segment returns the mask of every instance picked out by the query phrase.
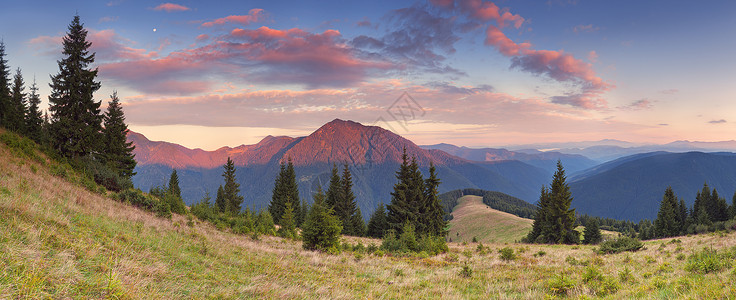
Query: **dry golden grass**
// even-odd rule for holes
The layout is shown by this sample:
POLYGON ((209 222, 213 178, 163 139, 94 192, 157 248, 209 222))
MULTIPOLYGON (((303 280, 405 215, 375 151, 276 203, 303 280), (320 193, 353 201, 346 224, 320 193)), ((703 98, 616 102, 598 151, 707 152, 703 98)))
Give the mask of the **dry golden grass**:
MULTIPOLYGON (((153 215, 90 192, 50 174, 47 168, 38 163, 13 156, 4 145, 0 145, 0 287, 0 298, 120 298, 124 299, 243 298, 353 299, 357 298, 530 299, 554 297, 555 280, 564 274, 572 283, 570 290, 563 295, 575 298, 602 297, 623 299, 638 298, 678 298, 711 299, 736 297, 736 271, 732 268, 704 275, 684 271, 685 260, 676 258, 706 247, 729 252, 736 244, 736 234, 712 234, 680 238, 681 243, 670 243, 671 239, 647 242, 646 249, 638 252, 603 256, 595 254, 592 246, 560 246, 489 243, 481 251, 474 242, 466 245, 451 243, 449 253, 431 257, 395 257, 349 252, 333 255, 303 250, 300 242, 265 236, 257 240, 220 231, 207 224, 196 222, 190 228, 186 217, 175 215, 171 220, 158 218, 153 215), (600 282, 585 282, 583 274, 591 269, 597 270, 617 288, 603 296, 600 282), (510 246, 517 255, 517 260, 501 261, 497 250, 510 246), (619 280, 619 274, 625 269, 631 270, 631 280, 619 280), (470 277, 463 276, 460 271, 465 264, 473 271, 470 277)), ((344 238, 351 243, 377 244, 381 241, 362 238, 344 238)))
POLYGON ((482 197, 478 196, 467 195, 458 199, 458 204, 452 211, 453 218, 450 222, 449 236, 453 241, 460 242, 464 241, 468 242, 472 241, 474 237, 479 241, 485 243, 497 242, 501 243, 518 241, 523 237, 531 230, 532 220, 519 217, 515 215, 493 209, 482 202, 482 197))

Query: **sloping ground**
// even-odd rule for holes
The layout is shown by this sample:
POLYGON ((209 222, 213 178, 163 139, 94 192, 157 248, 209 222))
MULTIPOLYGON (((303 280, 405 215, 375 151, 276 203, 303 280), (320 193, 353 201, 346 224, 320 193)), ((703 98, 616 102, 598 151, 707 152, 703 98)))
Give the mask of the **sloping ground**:
POLYGON ((460 198, 457 205, 452 212, 453 218, 450 222, 450 226, 449 237, 455 242, 471 242, 474 236, 479 241, 485 243, 498 242, 496 243, 514 242, 519 240, 523 237, 531 230, 532 220, 523 218, 504 212, 492 209, 482 202, 482 197, 478 196, 468 195, 460 198))
MULTIPOLYGON (((476 245, 451 243, 449 253, 433 257, 394 257, 352 252, 331 255, 301 250, 301 242, 263 236, 258 240, 218 231, 206 224, 188 223, 187 218, 175 215, 172 220, 157 218, 153 215, 87 191, 69 181, 77 177, 56 167, 45 167, 52 162, 18 155, 0 142, 0 299, 39 299, 115 298, 119 299, 288 298, 308 299, 325 298, 356 299, 371 298, 451 299, 470 298, 534 299, 551 298, 565 288, 571 298, 602 297, 601 281, 606 282, 608 298, 653 298, 732 299, 736 297, 736 270, 731 266, 705 275, 684 271, 687 260, 678 259, 706 246, 722 253, 732 253, 728 259, 733 262, 736 233, 682 237, 680 243, 664 240, 647 242, 645 251, 616 255, 595 255, 590 246, 507 245, 500 243, 486 244, 488 251, 476 252, 476 245), (515 261, 501 261, 496 250, 511 246, 518 257, 515 261), (590 270, 600 272, 601 279, 582 276, 590 270), (470 278, 460 274, 464 266, 471 271, 470 278)), ((376 239, 359 239, 364 243, 377 243, 376 239)))

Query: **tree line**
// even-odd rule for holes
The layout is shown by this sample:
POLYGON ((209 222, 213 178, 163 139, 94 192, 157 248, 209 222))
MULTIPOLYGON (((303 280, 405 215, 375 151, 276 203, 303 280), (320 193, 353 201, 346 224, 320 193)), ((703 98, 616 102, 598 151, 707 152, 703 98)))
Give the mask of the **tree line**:
POLYGON ((698 191, 693 205, 688 208, 683 198, 677 197, 671 187, 666 188, 660 206, 657 216, 653 223, 647 220, 642 222, 640 226, 640 235, 642 239, 660 238, 728 229, 736 229, 736 222, 732 221, 736 216, 736 192, 732 198, 732 205, 728 205, 726 199, 720 196, 715 188, 711 190, 705 182, 702 190, 698 191))
POLYGON ((305 248, 327 250, 336 246, 335 242, 339 234, 354 236, 366 236, 381 238, 387 235, 400 235, 409 230, 420 237, 440 237, 444 240, 447 224, 441 202, 438 196, 438 187, 440 183, 434 165, 430 164, 428 178, 424 179, 415 157, 409 161, 405 148, 402 157, 402 163, 396 173, 397 182, 391 195, 391 202, 387 205, 379 204, 366 225, 363 219, 353 191, 353 180, 348 164, 344 164, 341 173, 336 164, 332 165, 330 180, 325 191, 320 185, 313 197, 313 202, 311 206, 304 201, 300 201, 296 176, 291 158, 281 164, 279 174, 275 180, 271 201, 268 208, 276 224, 280 226, 280 234, 289 237, 297 237, 297 228, 300 228, 305 248))
POLYGON ((41 101, 35 79, 29 89, 30 93, 25 93, 25 85, 21 69, 17 68, 11 84, 8 61, 5 56, 5 45, 0 41, 0 124, 6 129, 28 137, 51 152, 64 158, 75 167, 83 171, 108 190, 117 191, 131 187, 130 177, 134 175, 135 163, 132 143, 127 142, 128 131, 123 110, 116 92, 111 95, 105 113, 100 110, 102 102, 94 99, 94 93, 100 89, 101 83, 96 80, 98 69, 92 69, 96 54, 88 52, 91 44, 87 39, 88 32, 84 27, 77 14, 68 27, 68 31, 62 41, 62 59, 57 61, 58 73, 51 76, 48 112, 43 113, 39 106, 41 101))

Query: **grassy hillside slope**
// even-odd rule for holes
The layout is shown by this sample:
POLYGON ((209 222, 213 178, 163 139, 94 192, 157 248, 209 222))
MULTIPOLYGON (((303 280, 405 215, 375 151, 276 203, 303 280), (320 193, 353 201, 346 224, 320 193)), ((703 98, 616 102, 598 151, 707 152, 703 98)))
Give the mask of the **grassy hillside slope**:
POLYGON ((449 237, 455 242, 461 242, 463 241, 470 242, 475 236, 479 242, 487 243, 497 242, 501 243, 518 241, 527 234, 531 230, 532 220, 523 218, 504 212, 492 209, 482 202, 482 197, 478 196, 468 195, 460 198, 457 205, 452 212, 453 218, 450 222, 450 226, 449 237))
MULTIPOLYGON (((725 255, 723 261, 734 262, 736 234, 714 234, 683 238, 679 244, 668 240, 647 242, 645 250, 630 254, 598 255, 588 246, 509 245, 491 243, 482 251, 476 251, 476 244, 463 245, 451 243, 449 253, 433 257, 395 257, 349 251, 332 255, 302 250, 300 242, 264 236, 257 240, 219 231, 210 226, 176 215, 171 220, 158 218, 154 215, 114 201, 104 195, 92 193, 73 182, 74 174, 64 174, 56 167, 46 167, 47 160, 19 154, 0 142, 0 287, 0 299, 17 298, 107 298, 130 299, 245 298, 412 298, 454 299, 465 298, 516 298, 539 299, 549 295, 567 295, 575 298, 603 296, 618 298, 736 298, 736 273, 732 266, 705 275, 684 270, 688 259, 678 259, 704 247, 715 249, 725 255), (512 261, 501 260, 496 250, 510 246, 519 258, 512 261), (584 276, 597 271, 602 277, 584 276), (603 283, 610 288, 602 290, 603 283)), ((359 239, 364 243, 377 243, 376 239, 359 239)))

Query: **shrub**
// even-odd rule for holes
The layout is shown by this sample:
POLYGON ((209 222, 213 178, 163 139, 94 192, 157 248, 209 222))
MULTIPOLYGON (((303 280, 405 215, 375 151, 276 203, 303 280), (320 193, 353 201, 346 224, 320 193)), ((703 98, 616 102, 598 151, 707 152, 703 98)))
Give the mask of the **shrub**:
POLYGON ((535 257, 541 257, 546 255, 546 252, 541 250, 534 254, 535 257))
POLYGON ((620 282, 624 283, 629 282, 633 282, 633 278, 634 279, 632 274, 628 267, 625 267, 624 269, 620 271, 618 275, 619 279, 620 282))
POLYGON ((732 259, 728 253, 722 253, 720 254, 715 250, 704 248, 702 251, 694 253, 689 257, 686 263, 685 270, 695 273, 700 273, 705 274, 720 271, 731 267, 731 259, 732 259))
POLYGON ((571 278, 567 277, 563 274, 558 274, 550 278, 547 283, 547 287, 550 292, 555 295, 566 295, 578 284, 571 278))
POLYGON ((471 267, 466 262, 462 267, 460 271, 459 270, 459 275, 462 277, 468 278, 472 277, 473 271, 471 267))
POLYGON ((419 252, 424 251, 432 255, 447 252, 448 248, 443 237, 423 236, 417 241, 413 226, 407 223, 404 226, 402 234, 397 238, 394 230, 386 230, 380 249, 385 251, 398 253, 419 252))
POLYGON ((598 269, 592 266, 587 266, 589 267, 586 267, 584 272, 582 276, 582 279, 584 283, 589 283, 593 281, 599 282, 603 280, 603 276, 598 269))
POLYGON ((500 249, 497 251, 501 254, 499 256, 501 260, 507 261, 511 261, 516 259, 516 256, 513 249, 509 247, 505 247, 505 248, 500 249))
POLYGON ((643 243, 638 239, 625 236, 622 236, 614 240, 609 240, 604 242, 600 244, 599 253, 604 254, 611 254, 618 253, 626 251, 637 251, 643 248, 643 243))
POLYGON ((154 212, 158 217, 171 218, 171 214, 170 209, 167 203, 165 203, 159 199, 144 193, 137 189, 126 189, 115 194, 113 198, 121 202, 130 204, 144 210, 154 212))

